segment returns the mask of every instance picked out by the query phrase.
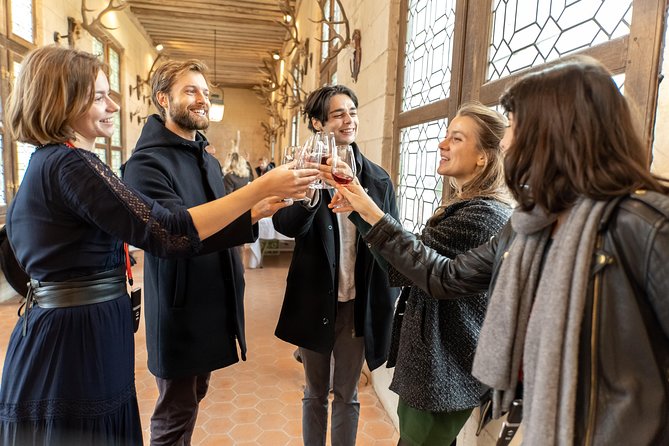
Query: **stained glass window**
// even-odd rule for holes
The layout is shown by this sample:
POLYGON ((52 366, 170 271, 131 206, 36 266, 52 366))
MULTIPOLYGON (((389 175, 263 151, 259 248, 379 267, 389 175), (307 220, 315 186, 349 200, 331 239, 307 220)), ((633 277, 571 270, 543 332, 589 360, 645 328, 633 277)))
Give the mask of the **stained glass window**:
POLYGON ((33 0, 11 0, 11 19, 12 33, 20 37, 29 42, 34 43, 33 12, 34 14, 33 5, 33 0))
MULTIPOLYGON (((109 66, 109 73, 108 77, 110 88, 110 98, 118 104, 122 103, 120 93, 122 89, 121 82, 121 51, 109 42, 94 36, 93 41, 92 53, 96 55, 109 66)), ((100 159, 111 166, 117 155, 113 150, 119 150, 122 156, 122 121, 120 113, 117 112, 112 115, 114 126, 113 132, 110 138, 100 137, 96 138, 95 147, 92 151, 97 154, 100 159)))
POLYGON ((445 135, 447 124, 445 119, 425 123, 401 129, 400 166, 400 178, 397 190, 398 196, 398 205, 400 209, 400 219, 407 230, 418 233, 424 224, 441 202, 443 186, 443 178, 436 171, 440 157, 438 146, 440 138, 445 135))
POLYGON ((121 121, 120 112, 113 113, 114 130, 112 134, 111 141, 111 145, 117 147, 121 147, 121 121))
POLYGON ((109 62, 110 72, 109 81, 111 90, 116 92, 120 92, 120 60, 118 52, 109 47, 109 62))
POLYGON ((450 95, 452 59, 453 35, 455 23, 455 0, 409 0, 407 30, 405 52, 406 50, 402 112, 446 98, 450 95))
POLYGON ((105 58, 104 53, 104 44, 99 39, 95 38, 93 38, 93 43, 92 54, 96 55, 99 58, 104 61, 105 58))
MULTIPOLYGON (((449 97, 450 91, 456 0, 409 0, 408 5, 404 77, 402 96, 402 111, 414 109, 449 97)), ((436 173, 439 160, 438 141, 444 136, 446 129, 446 119, 441 119, 400 129, 400 152, 399 183, 397 189, 401 220, 405 228, 417 233, 441 202, 443 186, 442 176, 436 173)))
POLYGON ((518 0, 494 0, 493 5, 493 24, 489 58, 488 80, 495 80, 524 69, 557 59, 570 53, 602 43, 629 34, 632 12, 632 0, 538 0, 534 1, 518 0))

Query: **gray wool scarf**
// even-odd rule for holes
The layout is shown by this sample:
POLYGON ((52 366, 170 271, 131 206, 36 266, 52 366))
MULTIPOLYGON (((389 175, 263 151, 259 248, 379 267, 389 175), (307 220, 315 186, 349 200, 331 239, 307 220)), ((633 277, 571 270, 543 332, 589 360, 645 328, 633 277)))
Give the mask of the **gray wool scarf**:
POLYGON ((493 416, 497 418, 508 409, 515 396, 521 360, 523 365, 524 387, 524 444, 567 445, 573 444, 578 363, 579 337, 598 226, 606 203, 582 198, 568 212, 566 220, 562 222, 544 259, 544 254, 556 216, 543 213, 537 207, 531 212, 515 211, 511 218, 512 227, 517 234, 503 260, 480 335, 473 366, 473 375, 483 383, 493 388, 493 416))

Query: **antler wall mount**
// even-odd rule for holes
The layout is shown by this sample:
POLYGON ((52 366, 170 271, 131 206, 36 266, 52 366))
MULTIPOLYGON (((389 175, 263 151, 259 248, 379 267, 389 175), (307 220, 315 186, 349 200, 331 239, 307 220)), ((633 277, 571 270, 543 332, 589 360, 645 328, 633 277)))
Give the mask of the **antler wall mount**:
POLYGON ((88 14, 96 10, 87 7, 86 0, 82 0, 81 4, 82 26, 86 29, 102 28, 106 30, 113 30, 117 28, 109 27, 102 23, 103 17, 109 13, 124 10, 129 4, 124 0, 110 0, 106 7, 95 17, 88 23, 88 14))

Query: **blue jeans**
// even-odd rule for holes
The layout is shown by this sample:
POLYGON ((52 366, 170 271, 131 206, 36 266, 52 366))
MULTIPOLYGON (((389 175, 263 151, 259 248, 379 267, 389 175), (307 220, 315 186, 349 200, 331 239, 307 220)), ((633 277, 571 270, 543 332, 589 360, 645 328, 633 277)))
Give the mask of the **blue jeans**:
MULTIPOLYGON (((354 301, 348 302, 338 302, 335 330, 335 341, 332 353, 334 360, 332 387, 334 398, 332 406, 331 435, 332 446, 355 446, 360 406, 357 389, 364 360, 364 337, 354 337, 354 301)), ((304 368, 306 385, 304 393, 302 425, 304 446, 324 446, 326 442, 327 426, 328 400, 330 387, 331 355, 319 353, 300 347, 300 354, 304 368)))

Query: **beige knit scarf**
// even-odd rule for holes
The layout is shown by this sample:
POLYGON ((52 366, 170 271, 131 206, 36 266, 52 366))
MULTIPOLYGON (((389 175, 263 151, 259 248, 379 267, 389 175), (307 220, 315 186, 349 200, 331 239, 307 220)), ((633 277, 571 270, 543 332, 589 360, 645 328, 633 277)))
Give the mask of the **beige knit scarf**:
POLYGON ((579 337, 598 226, 606 203, 581 198, 572 208, 556 233, 548 253, 544 254, 556 216, 543 214, 537 207, 531 212, 515 211, 511 218, 512 227, 517 234, 504 258, 491 298, 480 336, 473 366, 473 375, 483 383, 493 388, 493 416, 497 417, 509 408, 515 396, 521 361, 523 365, 524 385, 524 443, 531 445, 569 445, 573 443, 578 361, 579 337))

